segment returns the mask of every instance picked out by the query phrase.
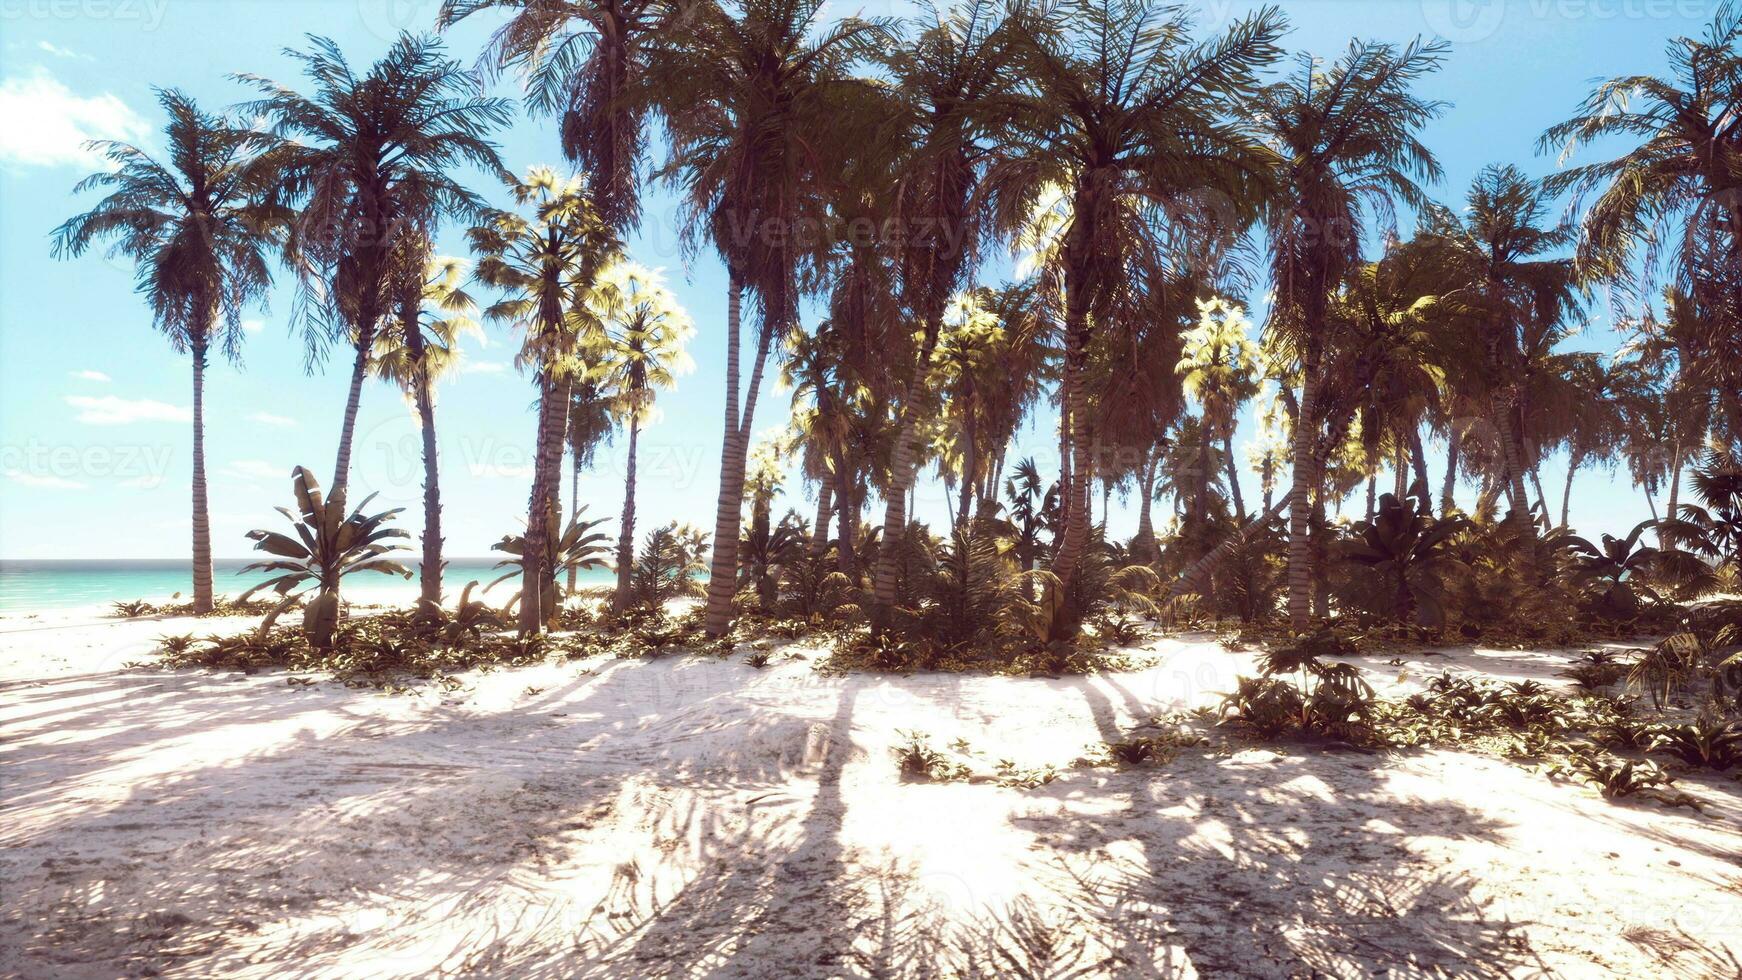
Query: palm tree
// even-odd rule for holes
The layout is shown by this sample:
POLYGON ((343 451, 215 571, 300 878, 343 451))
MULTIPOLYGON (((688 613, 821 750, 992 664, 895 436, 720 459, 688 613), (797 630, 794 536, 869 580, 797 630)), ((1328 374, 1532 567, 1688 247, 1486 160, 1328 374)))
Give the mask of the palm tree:
POLYGON ((441 216, 473 217, 481 208, 480 201, 448 172, 464 164, 503 174, 496 148, 486 136, 512 119, 512 102, 481 95, 478 80, 444 55, 439 41, 406 33, 360 78, 331 39, 309 36, 310 50, 284 52, 301 63, 315 90, 308 97, 269 79, 247 73, 236 78, 260 90, 264 97, 238 107, 243 117, 263 119, 272 133, 282 139, 279 194, 300 207, 287 244, 289 263, 301 276, 310 362, 318 361, 330 341, 344 340, 355 354, 329 497, 341 497, 347 485, 354 427, 370 354, 393 297, 395 260, 405 236, 429 241, 441 216))
POLYGON ((1194 43, 1185 11, 1149 0, 1080 0, 1068 3, 1019 6, 1012 15, 1014 69, 1025 83, 1013 96, 998 158, 985 179, 998 227, 1011 232, 1029 225, 1049 196, 1064 190, 1058 206, 1069 212, 1060 229, 1057 261, 1049 263, 1050 292, 1063 294, 1064 372, 1060 411, 1067 419, 1069 478, 1064 492, 1065 534, 1053 560, 1053 573, 1067 587, 1089 536, 1088 494, 1092 421, 1087 383, 1088 362, 1098 326, 1106 321, 1128 265, 1149 241, 1157 210, 1186 203, 1165 217, 1175 223, 1197 220, 1221 221, 1220 234, 1235 235, 1256 209, 1269 158, 1227 118, 1235 106, 1258 87, 1258 73, 1276 57, 1285 22, 1275 9, 1263 9, 1207 43, 1194 43))
POLYGON ((80 256, 98 239, 115 239, 112 252, 135 260, 137 291, 150 301, 155 326, 167 336, 174 350, 191 354, 193 371, 192 536, 194 611, 203 614, 213 609, 212 563, 204 443, 204 373, 214 347, 235 361, 241 340, 240 311, 271 284, 267 254, 285 215, 266 201, 278 159, 260 135, 203 111, 178 89, 158 91, 158 102, 170 119, 164 131, 167 153, 162 163, 140 148, 120 142, 100 141, 89 145, 113 165, 82 180, 73 191, 112 187, 112 192, 89 211, 68 220, 54 231, 54 257, 80 256))
POLYGON ((434 391, 437 382, 458 367, 461 357, 458 341, 464 334, 480 335, 472 316, 477 306, 461 286, 466 264, 456 257, 430 257, 423 241, 407 236, 402 243, 408 246, 396 289, 397 315, 377 336, 371 358, 374 375, 397 384, 415 406, 419 420, 424 481, 424 524, 420 570, 420 601, 439 605, 442 601, 443 545, 434 391))
POLYGON ((1512 165, 1487 167, 1472 181, 1463 218, 1436 208, 1425 234, 1448 245, 1461 269, 1448 270, 1471 287, 1456 299, 1466 329, 1463 358, 1469 362, 1471 350, 1477 351, 1483 395, 1499 445, 1514 519, 1526 525, 1530 520, 1525 482, 1534 456, 1525 438, 1530 414, 1528 394, 1532 380, 1550 376, 1544 365, 1558 341, 1567 335, 1566 321, 1580 314, 1580 292, 1576 270, 1571 259, 1544 257, 1573 241, 1570 227, 1542 227, 1552 200, 1545 187, 1530 180, 1512 165))
POLYGON ((610 394, 612 408, 628 429, 625 493, 618 542, 615 608, 624 610, 631 602, 637 454, 640 427, 653 415, 656 392, 675 387, 677 377, 695 366, 683 348, 695 331, 689 317, 655 271, 622 261, 603 273, 588 299, 602 328, 595 356, 599 361, 598 384, 610 394))
POLYGON ((1255 120, 1280 158, 1281 194, 1268 218, 1275 299, 1268 328, 1283 337, 1303 377, 1295 423, 1289 530, 1288 610, 1292 628, 1303 629, 1309 620, 1312 579, 1308 535, 1313 493, 1321 478, 1314 463, 1316 444, 1328 415, 1320 401, 1330 330, 1327 314, 1334 294, 1360 260, 1367 212, 1388 219, 1399 201, 1416 207, 1425 202, 1417 180, 1438 180, 1440 167, 1416 134, 1443 109, 1441 103, 1420 99, 1411 90, 1416 81, 1440 67, 1447 45, 1416 41, 1404 47, 1356 41, 1330 66, 1304 56, 1297 74, 1265 88, 1254 103, 1255 120))
MULTIPOLYGON (((1247 338, 1249 324, 1243 308, 1218 298, 1198 302, 1198 325, 1185 333, 1183 352, 1175 368, 1187 392, 1199 401, 1203 419, 1202 438, 1222 442, 1229 490, 1238 520, 1244 522, 1246 515, 1238 479, 1232 439, 1240 407, 1259 392, 1257 347, 1247 338)), ((1201 474, 1200 490, 1204 489, 1209 474, 1201 474)))
POLYGON ((879 24, 851 18, 828 22, 820 0, 699 0, 666 32, 654 58, 665 84, 661 104, 672 135, 673 155, 661 172, 682 186, 691 217, 690 234, 710 238, 728 271, 726 390, 720 483, 705 620, 708 635, 722 636, 730 626, 747 451, 763 369, 774 342, 796 323, 798 267, 820 237, 809 232, 823 226, 820 185, 830 171, 823 156, 830 147, 816 136, 867 81, 848 78, 847 71, 885 42, 886 32, 879 24), (746 386, 740 391, 741 297, 746 287, 760 310, 760 325, 746 386))
POLYGON ((649 87, 657 81, 652 63, 654 48, 678 6, 669 0, 444 0, 436 21, 442 31, 475 14, 508 14, 479 60, 488 74, 512 69, 521 75, 527 91, 527 103, 536 113, 559 116, 561 148, 565 158, 583 172, 594 212, 621 235, 637 225, 641 209, 638 172, 645 157, 648 114, 654 103, 649 87))
MULTIPOLYGON (((907 495, 917 470, 914 428, 921 419, 918 388, 931 372, 947 309, 978 250, 986 211, 977 189, 994 151, 993 133, 1003 112, 1013 108, 1006 96, 1013 83, 995 5, 987 0, 969 0, 946 13, 927 1, 924 25, 918 36, 883 59, 895 85, 893 135, 884 142, 903 151, 895 167, 891 206, 902 227, 896 259, 902 306, 919 326, 917 343, 905 329, 895 340, 907 342, 886 349, 902 387, 893 393, 894 427, 889 473, 883 492, 885 507, 884 530, 874 582, 874 618, 881 627, 894 604, 907 495)), ((971 477, 963 478, 962 501, 968 500, 971 477)))
POLYGON ((517 205, 532 211, 530 218, 508 211, 493 211, 467 234, 478 257, 477 279, 508 294, 485 311, 490 319, 518 324, 525 332, 518 362, 535 370, 539 384, 537 432, 524 552, 526 556, 519 622, 522 634, 541 633, 556 610, 552 570, 545 564, 546 542, 559 522, 558 494, 561 463, 574 386, 588 369, 579 356, 598 335, 598 318, 588 302, 600 270, 617 255, 617 238, 593 210, 580 177, 560 178, 550 168, 534 167, 523 180, 510 179, 509 188, 517 205))
POLYGON ((1742 431, 1742 334, 1733 327, 1742 306, 1742 277, 1736 273, 1742 252, 1742 121, 1734 109, 1742 95, 1742 62, 1736 51, 1742 40, 1742 6, 1721 4, 1700 38, 1676 37, 1665 47, 1671 77, 1639 75, 1610 78, 1595 88, 1570 119, 1550 128, 1539 141, 1541 151, 1559 151, 1562 162, 1581 148, 1618 141, 1629 149, 1613 159, 1567 168, 1546 179, 1550 197, 1570 191, 1576 208, 1595 198, 1584 211, 1578 258, 1588 275, 1619 280, 1644 279, 1631 293, 1647 297, 1665 244, 1675 286, 1712 314, 1683 353, 1704 384, 1719 397, 1733 432, 1742 431))

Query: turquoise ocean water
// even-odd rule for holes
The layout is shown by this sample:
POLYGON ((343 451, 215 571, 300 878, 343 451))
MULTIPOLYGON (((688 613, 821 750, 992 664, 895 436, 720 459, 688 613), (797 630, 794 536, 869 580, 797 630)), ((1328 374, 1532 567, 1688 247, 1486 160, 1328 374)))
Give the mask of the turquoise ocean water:
MULTIPOLYGON (((191 564, 184 560, 0 560, 0 613, 17 613, 107 605, 114 602, 141 599, 152 602, 168 602, 179 592, 183 602, 191 598, 191 564)), ((417 581, 372 573, 360 573, 346 579, 346 594, 357 601, 410 604, 417 599, 417 581)), ((494 569, 495 560, 486 558, 451 559, 443 575, 450 602, 469 580, 478 580, 481 588, 508 570, 494 569)), ((222 559, 214 561, 214 589, 217 594, 235 597, 267 576, 240 572, 252 560, 222 559)), ((601 569, 581 574, 585 582, 608 583, 613 573, 601 569)), ((514 582, 500 585, 485 598, 506 600, 515 590, 514 582)))

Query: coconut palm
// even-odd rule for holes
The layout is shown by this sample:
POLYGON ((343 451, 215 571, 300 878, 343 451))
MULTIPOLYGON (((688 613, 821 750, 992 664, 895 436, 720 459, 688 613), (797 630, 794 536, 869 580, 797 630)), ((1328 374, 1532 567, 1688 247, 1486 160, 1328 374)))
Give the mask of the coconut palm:
POLYGON ((1665 47, 1670 76, 1624 75, 1601 82, 1581 104, 1573 117, 1547 130, 1538 149, 1559 152, 1563 162, 1584 147, 1616 145, 1627 147, 1618 157, 1560 170, 1545 182, 1550 196, 1571 192, 1575 207, 1584 209, 1578 259, 1589 274, 1618 280, 1643 279, 1631 292, 1646 297, 1663 248, 1676 286, 1714 315, 1703 321, 1706 328, 1688 339, 1687 359, 1707 387, 1718 395, 1732 431, 1742 433, 1742 333, 1733 328, 1742 306, 1742 280, 1736 272, 1742 252, 1742 123, 1734 109, 1742 95, 1742 60, 1736 56, 1742 37, 1742 6, 1721 3, 1700 37, 1677 37, 1665 47))
POLYGON ((1416 96, 1413 84, 1439 68, 1448 46, 1417 41, 1405 46, 1356 41, 1329 66, 1303 55, 1298 72, 1264 89, 1253 106, 1255 121, 1280 158, 1281 193, 1267 219, 1276 297, 1267 329, 1281 336, 1302 376, 1296 415, 1289 528, 1288 611, 1292 628, 1305 628, 1309 617, 1312 580, 1308 535, 1313 495, 1321 476, 1313 464, 1317 442, 1327 421, 1337 424, 1320 399, 1330 338, 1329 308, 1338 288, 1359 263, 1369 216, 1388 220, 1399 202, 1415 207, 1425 203, 1418 181, 1439 179, 1440 167, 1417 133, 1442 110, 1442 104, 1416 96))
POLYGON ((442 603, 443 543, 434 390, 438 381, 458 368, 461 358, 458 339, 467 334, 482 336, 472 315, 477 306, 460 285, 467 269, 459 258, 428 256, 427 244, 411 235, 402 240, 408 251, 397 277, 395 315, 377 335, 371 364, 374 375, 397 384, 414 406, 420 422, 424 520, 420 569, 420 602, 442 603))
POLYGON ((668 0, 445 0, 437 16, 438 29, 444 30, 475 14, 508 16, 493 33, 479 63, 487 74, 513 70, 525 84, 527 105, 537 114, 559 116, 559 134, 564 157, 583 173, 592 205, 599 218, 621 234, 638 224, 640 210, 639 170, 645 158, 653 49, 677 6, 668 0))
POLYGON ((481 95, 478 80, 445 55, 437 39, 403 33, 380 61, 359 77, 331 39, 309 36, 310 51, 287 50, 314 84, 312 95, 304 95, 274 81, 247 73, 236 78, 261 91, 263 97, 238 107, 244 117, 262 119, 271 133, 281 138, 279 194, 299 207, 287 244, 289 264, 299 272, 310 362, 318 361, 329 342, 345 342, 353 352, 353 367, 329 496, 342 496, 347 485, 353 433, 369 358, 393 297, 395 259, 404 236, 429 240, 440 217, 474 217, 482 203, 449 172, 465 164, 501 174, 503 168, 488 134, 512 120, 512 102, 481 95))
MULTIPOLYGON (((1248 337, 1249 322, 1243 308, 1217 297, 1198 302, 1198 324, 1184 334, 1182 354, 1174 368, 1188 393, 1199 402, 1203 423, 1202 438, 1222 442, 1229 491, 1238 520, 1247 519, 1240 491, 1232 440, 1239 408, 1259 392, 1258 350, 1248 337)), ((1207 498, 1208 473, 1201 474, 1198 501, 1207 498)))
POLYGON ((739 539, 746 456, 764 367, 775 342, 796 323, 798 268, 822 237, 809 232, 823 226, 821 184, 830 170, 823 155, 833 143, 816 137, 869 82, 848 77, 848 70, 887 42, 887 32, 881 24, 850 18, 829 22, 819 0, 699 0, 666 33, 654 57, 663 81, 661 108, 671 130, 673 154, 661 172, 684 190, 692 238, 707 237, 724 260, 728 274, 726 389, 720 484, 705 620, 708 635, 720 636, 729 628, 737 577, 736 550, 739 539), (748 288, 761 317, 747 380, 740 377, 741 298, 748 288))
POLYGON ((204 440, 204 373, 214 348, 234 360, 240 351, 240 310, 263 294, 272 279, 267 257, 285 215, 266 201, 278 159, 260 135, 200 110, 194 101, 176 89, 158 91, 158 102, 170 119, 164 131, 166 150, 162 161, 136 146, 107 140, 89 144, 112 165, 78 183, 74 192, 111 187, 111 193, 89 211, 69 219, 54 231, 52 253, 57 257, 78 257, 98 240, 114 239, 111 251, 136 261, 136 290, 150 302, 154 323, 178 353, 188 353, 193 363, 192 542, 194 611, 203 614, 213 609, 212 564, 204 440))
POLYGON ((1565 226, 1543 227, 1552 200, 1547 190, 1511 165, 1486 167, 1473 181, 1462 218, 1437 208, 1425 233, 1445 244, 1454 255, 1450 272, 1471 287, 1455 300, 1462 312, 1461 358, 1479 366, 1478 373, 1464 375, 1480 384, 1489 419, 1498 442, 1514 519, 1528 524, 1530 508, 1525 487, 1537 446, 1528 440, 1531 383, 1553 375, 1546 363, 1582 308, 1577 273, 1572 260, 1547 256, 1572 242, 1573 230, 1565 226))
POLYGON ((1228 118, 1231 110, 1258 87, 1258 73, 1278 56, 1284 21, 1274 9, 1264 9, 1203 44, 1193 41, 1187 12, 1148 0, 1082 0, 1068 3, 1021 5, 1013 13, 1011 26, 1013 69, 1025 80, 1001 136, 999 159, 984 178, 999 227, 1010 233, 1029 225, 1050 197, 1065 216, 1059 224, 1057 258, 1048 264, 1049 294, 1062 294, 1065 358, 1060 412, 1067 418, 1069 476, 1064 495, 1066 529, 1052 565, 1060 585, 1067 586, 1089 537, 1088 494, 1092 420, 1087 383, 1088 362, 1098 327, 1106 322, 1130 261, 1152 241, 1157 209, 1166 212, 1163 223, 1216 222, 1221 234, 1235 235, 1255 211, 1270 158, 1228 118))
POLYGON ((665 285, 658 272, 632 263, 618 262, 603 273, 588 298, 602 329, 592 356, 598 360, 597 382, 609 394, 614 413, 628 429, 625 493, 619 532, 615 608, 622 610, 631 603, 638 438, 642 425, 652 417, 657 391, 675 388, 677 376, 694 368, 684 346, 695 331, 688 315, 665 285))
POLYGON ((557 521, 561 462, 574 389, 588 372, 582 355, 599 335, 598 317, 588 301, 600 273, 617 256, 618 240, 593 209, 581 177, 560 178, 549 168, 533 167, 523 180, 509 179, 509 189, 517 205, 532 215, 493 210, 467 234, 478 259, 476 278, 508 295, 485 311, 487 318, 515 324, 524 331, 518 362, 534 371, 538 380, 538 419, 524 553, 532 557, 524 566, 519 625, 522 634, 540 633, 555 610, 553 578, 545 561, 546 538, 557 521))
MULTIPOLYGON (((892 130, 883 142, 903 150, 894 169, 891 205, 901 228, 896 259, 902 306, 918 325, 917 336, 898 336, 883 356, 890 357, 901 388, 890 393, 895 423, 888 476, 883 492, 885 505, 884 536, 874 579, 874 617, 881 627, 893 606, 908 492, 917 470, 915 428, 921 421, 920 387, 929 378, 952 296, 960 289, 979 249, 986 213, 978 186, 994 153, 998 123, 1015 105, 1006 97, 1013 84, 997 5, 986 0, 969 0, 946 10, 924 2, 918 35, 882 59, 894 82, 892 130)), ((970 498, 971 474, 963 478, 962 502, 970 498)))

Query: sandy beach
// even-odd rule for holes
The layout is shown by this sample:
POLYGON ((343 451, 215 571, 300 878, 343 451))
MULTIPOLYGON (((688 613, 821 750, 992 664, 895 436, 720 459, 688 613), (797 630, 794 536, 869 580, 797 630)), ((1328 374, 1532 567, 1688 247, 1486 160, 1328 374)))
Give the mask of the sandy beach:
MULTIPOLYGON (((159 635, 244 629, 248 620, 119 620, 60 613, 0 621, 0 764, 5 767, 0 974, 24 977, 207 976, 817 977, 1078 976, 1734 976, 1742 949, 1742 800, 1734 780, 1690 774, 1678 782, 1706 811, 1618 805, 1513 762, 1461 753, 1332 751, 1302 746, 1187 749, 1168 764, 1128 768, 1073 766, 1095 743, 1125 737, 1177 708, 1211 704, 1250 663, 1205 636, 1156 640, 1141 652, 1141 670, 1056 680, 959 675, 827 675, 814 670, 817 648, 776 646, 771 667, 676 654, 649 661, 597 659, 477 673, 396 693, 270 672, 250 675, 141 668, 159 635), (968 783, 903 783, 891 750, 916 731, 976 773, 968 783), (997 784, 999 761, 1058 774, 1034 789, 997 784)), ((1553 683, 1564 654, 1458 649, 1406 656, 1406 666, 1363 660, 1374 683, 1399 691, 1444 668, 1553 683)))

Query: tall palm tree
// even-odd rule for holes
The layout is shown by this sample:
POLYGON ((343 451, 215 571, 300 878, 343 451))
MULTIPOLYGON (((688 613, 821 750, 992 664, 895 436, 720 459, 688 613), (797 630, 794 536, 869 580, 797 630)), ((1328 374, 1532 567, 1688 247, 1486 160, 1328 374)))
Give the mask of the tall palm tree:
POLYGON ((309 51, 287 50, 315 87, 308 96, 268 79, 247 73, 236 78, 261 91, 263 97, 238 107, 245 117, 263 119, 271 133, 281 138, 280 194, 300 208, 287 243, 290 264, 301 276, 310 362, 318 361, 329 342, 342 341, 353 349, 353 366, 329 496, 340 497, 347 486, 354 427, 371 351, 393 299, 395 257, 405 236, 428 241, 442 216, 472 217, 482 208, 478 198, 451 175, 452 169, 469 164, 494 173, 504 173, 489 132, 511 122, 512 102, 482 95, 478 80, 445 55, 437 39, 403 33, 381 60, 359 77, 331 39, 309 36, 309 51))
POLYGON ((601 270, 617 256, 617 238, 594 211, 581 177, 560 178, 549 168, 533 167, 524 180, 510 179, 509 188, 517 206, 530 211, 531 217, 496 209, 467 233, 472 248, 478 256, 477 279, 508 294, 485 311, 487 318, 516 324, 525 332, 517 361, 535 371, 539 386, 533 479, 529 499, 519 625, 522 634, 541 633, 556 610, 553 573, 547 562, 547 542, 559 523, 558 502, 561 463, 574 388, 588 371, 582 356, 597 339, 600 324, 588 300, 601 270))
POLYGON ((1530 382, 1552 376, 1544 367, 1556 344, 1567 335, 1567 323, 1580 315, 1580 286, 1573 261, 1549 255, 1573 241, 1573 229, 1563 226, 1544 227, 1551 200, 1546 189, 1511 165, 1485 167, 1472 182, 1463 217, 1436 208, 1425 233, 1450 247, 1461 269, 1447 270, 1471 286, 1455 300, 1467 329, 1464 358, 1479 364, 1489 415, 1501 451, 1514 519, 1526 525, 1530 520, 1525 482, 1535 455, 1526 441, 1530 382))
POLYGON ((1304 56, 1296 73, 1264 89, 1252 107, 1256 122, 1280 159, 1281 192, 1267 219, 1276 299, 1267 328, 1283 337, 1301 371, 1301 392, 1296 413, 1289 529, 1288 609, 1292 628, 1304 629, 1310 616, 1312 576, 1308 536, 1313 494, 1321 478, 1313 463, 1316 445, 1328 416, 1320 399, 1330 331, 1328 312, 1334 294, 1360 262, 1367 214, 1389 219, 1398 201, 1416 207, 1425 202, 1417 181, 1439 179, 1440 168, 1417 133, 1442 110, 1442 104, 1416 96, 1413 84, 1440 66, 1448 46, 1417 41, 1403 47, 1356 41, 1331 65, 1304 56))
POLYGON ((1559 151, 1563 162, 1581 148, 1618 144, 1628 148, 1614 159, 1567 168, 1546 179, 1549 196, 1572 192, 1574 206, 1584 208, 1578 260, 1589 275, 1621 281, 1642 279, 1631 291, 1635 297, 1647 297, 1664 247, 1675 286, 1712 313, 1705 329, 1687 339, 1686 358, 1698 377, 1718 397, 1732 432, 1742 431, 1742 333, 1733 327, 1742 310, 1742 277, 1737 271, 1742 252, 1742 119, 1734 109, 1742 97, 1742 6, 1727 1, 1719 6, 1700 37, 1677 37, 1665 47, 1670 77, 1639 75, 1613 77, 1597 86, 1569 119, 1547 130, 1538 143, 1542 152, 1559 151))
POLYGON ((815 247, 823 224, 821 184, 831 170, 824 156, 832 147, 819 134, 869 81, 851 78, 847 72, 883 44, 888 34, 881 24, 856 19, 826 20, 821 0, 698 0, 666 31, 654 56, 664 84, 661 107, 672 135, 673 155, 661 172, 682 187, 691 218, 690 235, 708 238, 724 260, 728 274, 725 408, 720 481, 705 619, 707 634, 720 637, 729 628, 735 591, 746 457, 764 366, 776 340, 796 324, 799 266, 815 247), (755 351, 742 391, 740 372, 741 298, 748 288, 760 314, 755 351))
POLYGON ((164 131, 167 152, 162 162, 140 148, 122 142, 100 141, 89 145, 113 165, 80 181, 74 192, 110 187, 112 192, 89 211, 69 219, 54 231, 52 251, 57 258, 80 256, 98 239, 115 239, 111 251, 136 261, 136 290, 150 302, 154 322, 178 353, 190 353, 193 371, 192 532, 194 612, 210 612, 214 605, 204 437, 204 373, 213 348, 234 360, 239 352, 241 308, 262 295, 272 280, 267 255, 286 216, 266 200, 278 159, 260 135, 200 110, 192 99, 172 88, 158 92, 158 102, 170 119, 164 131))
MULTIPOLYGON (((893 130, 884 140, 903 149, 895 168, 891 206, 901 229, 896 259, 901 305, 919 326, 917 344, 905 330, 902 345, 887 347, 902 389, 893 393, 894 429, 889 473, 884 490, 883 536, 874 581, 874 613, 880 627, 894 605, 908 492, 917 471, 914 428, 920 420, 919 391, 932 370, 947 307, 963 281, 979 248, 986 211, 978 186, 995 150, 995 134, 1003 114, 1015 108, 1006 95, 1013 85, 996 4, 984 0, 969 0, 945 11, 927 1, 918 35, 882 59, 895 87, 893 130)), ((962 500, 967 500, 970 479, 964 478, 962 500)))
POLYGON ((439 605, 442 600, 443 544, 434 390, 437 382, 460 366, 459 338, 466 334, 480 335, 472 316, 477 306, 461 286, 467 267, 459 258, 429 256, 426 243, 409 235, 401 242, 408 248, 397 276, 395 316, 377 336, 371 357, 373 374, 398 385, 415 407, 420 422, 424 520, 420 569, 420 601, 439 605))
MULTIPOLYGON (((1196 326, 1184 334, 1182 355, 1175 366, 1187 392, 1199 402, 1203 418, 1202 437, 1222 442, 1228 487, 1238 520, 1247 518, 1240 490, 1232 440, 1240 407, 1259 392, 1258 352, 1246 333, 1250 325, 1243 308, 1218 298, 1198 302, 1199 319, 1196 326)), ((1207 482, 1207 472, 1199 478, 1207 482)))
POLYGON ((1024 82, 1008 115, 998 159, 985 178, 999 228, 1011 231, 1030 225, 1039 205, 1062 188, 1063 221, 1057 258, 1047 271, 1063 298, 1064 372, 1061 411, 1068 420, 1070 476, 1064 492, 1065 530, 1052 570, 1067 587, 1089 538, 1090 414, 1086 374, 1098 326, 1106 323, 1127 266, 1148 241, 1159 208, 1167 221, 1220 220, 1222 234, 1235 235, 1257 207, 1270 158, 1229 119, 1232 110, 1258 87, 1259 72, 1277 57, 1285 21, 1274 8, 1264 8, 1208 42, 1194 43, 1187 12, 1149 0, 1077 0, 1055 4, 1023 4, 1013 12, 1011 28, 1014 69, 1024 82))
POLYGON ((619 532, 615 608, 622 610, 632 602, 631 588, 638 440, 641 427, 653 414, 657 391, 674 388, 677 376, 694 368, 684 347, 695 331, 688 315, 655 271, 631 263, 619 262, 602 275, 588 298, 601 327, 596 349, 598 385, 609 393, 613 412, 628 429, 628 437, 624 500, 619 532))
POLYGON ((640 212, 638 173, 646 154, 648 115, 655 101, 649 87, 658 83, 651 60, 657 41, 680 5, 668 0, 444 0, 436 21, 442 31, 473 15, 506 15, 479 60, 488 74, 509 70, 519 73, 525 85, 528 105, 538 114, 559 116, 561 149, 566 159, 583 173, 594 210, 603 221, 622 235, 638 223, 640 212))

